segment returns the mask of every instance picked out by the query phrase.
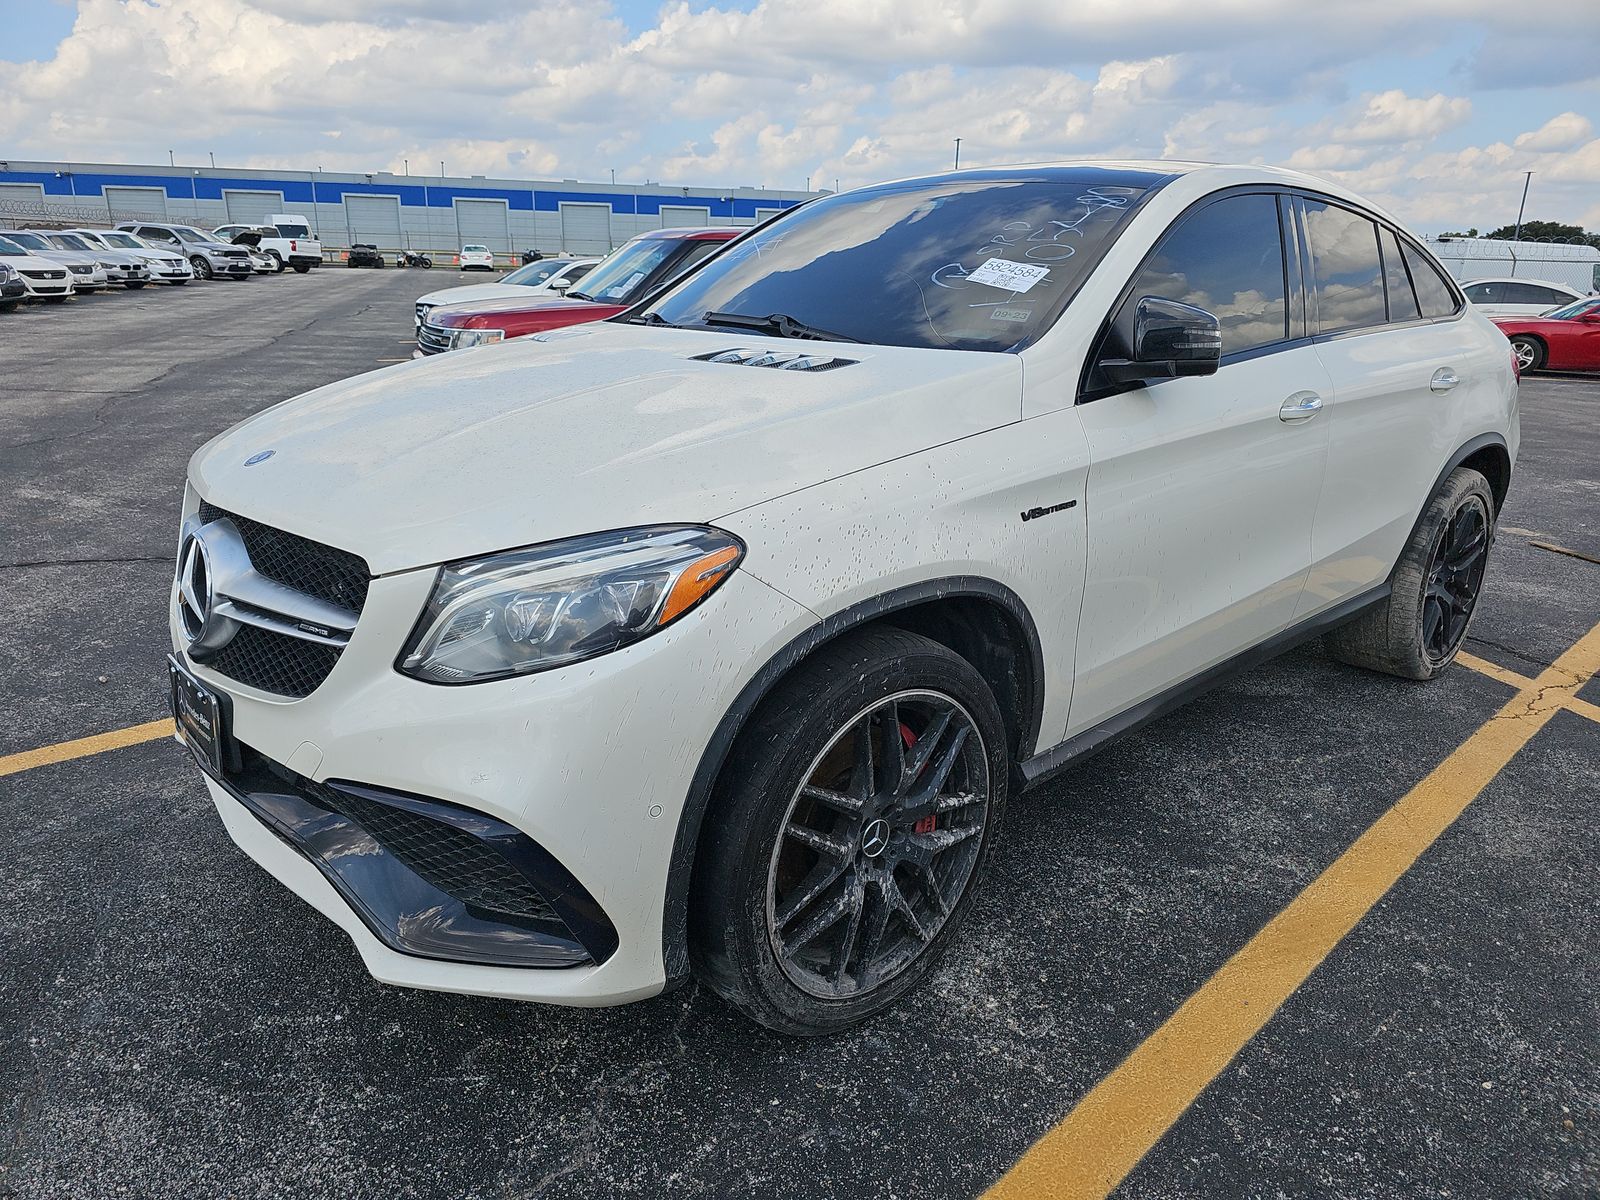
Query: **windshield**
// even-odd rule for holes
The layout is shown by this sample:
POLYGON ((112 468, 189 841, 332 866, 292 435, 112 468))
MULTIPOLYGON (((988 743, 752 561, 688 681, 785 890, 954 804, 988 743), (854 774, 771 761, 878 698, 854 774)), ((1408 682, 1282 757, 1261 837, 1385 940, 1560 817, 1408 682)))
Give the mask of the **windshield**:
POLYGON ((0 256, 28 256, 29 252, 15 242, 5 237, 0 237, 0 256))
POLYGON ((615 251, 592 270, 583 280, 581 288, 568 291, 569 297, 622 303, 634 289, 680 245, 679 240, 666 238, 647 238, 627 243, 615 251))
POLYGON ((761 319, 775 314, 852 340, 876 344, 995 352, 1017 348, 1046 329, 1112 241, 1144 187, 1105 184, 1093 178, 954 178, 883 185, 818 200, 750 234, 650 307, 668 323, 717 326, 711 312, 761 319))
POLYGON ((59 248, 54 246, 45 238, 35 234, 17 231, 9 233, 6 236, 25 249, 33 251, 50 251, 59 248))
POLYGON ((531 286, 541 283, 569 264, 565 261, 557 260, 546 260, 526 265, 503 277, 500 283, 531 286))
POLYGON ((181 226, 171 226, 170 228, 182 241, 195 244, 210 242, 215 238, 206 236, 194 228, 181 226))
POLYGON ((148 248, 133 235, 119 232, 107 232, 99 235, 101 241, 112 247, 135 250, 148 248))
POLYGON ((63 233, 50 235, 50 240, 63 249, 93 252, 94 248, 84 239, 77 235, 63 233))
POLYGON ((1575 319, 1589 312, 1600 312, 1600 297, 1588 297, 1548 311, 1543 314, 1544 319, 1563 320, 1570 320, 1575 319))

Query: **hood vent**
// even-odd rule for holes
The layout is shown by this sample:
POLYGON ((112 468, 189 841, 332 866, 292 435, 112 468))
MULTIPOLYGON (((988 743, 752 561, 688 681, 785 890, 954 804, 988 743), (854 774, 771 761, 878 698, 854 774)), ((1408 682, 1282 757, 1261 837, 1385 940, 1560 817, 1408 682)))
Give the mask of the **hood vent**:
POLYGON ((734 348, 693 356, 694 360, 701 361, 796 371, 817 372, 855 364, 859 360, 853 360, 823 355, 786 353, 776 351, 734 348))

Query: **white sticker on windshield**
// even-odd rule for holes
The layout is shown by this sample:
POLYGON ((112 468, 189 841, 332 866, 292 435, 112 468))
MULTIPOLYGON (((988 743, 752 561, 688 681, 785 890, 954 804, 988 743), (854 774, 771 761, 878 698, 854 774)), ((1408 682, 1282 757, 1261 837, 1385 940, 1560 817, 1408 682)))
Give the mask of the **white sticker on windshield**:
POLYGON ((1049 266, 1016 262, 999 258, 991 258, 967 275, 967 279, 971 282, 993 286, 1024 294, 1049 273, 1049 266))
POLYGON ((607 289, 605 295, 612 298, 620 297, 628 293, 640 283, 645 277, 645 272, 637 272, 624 282, 607 289))

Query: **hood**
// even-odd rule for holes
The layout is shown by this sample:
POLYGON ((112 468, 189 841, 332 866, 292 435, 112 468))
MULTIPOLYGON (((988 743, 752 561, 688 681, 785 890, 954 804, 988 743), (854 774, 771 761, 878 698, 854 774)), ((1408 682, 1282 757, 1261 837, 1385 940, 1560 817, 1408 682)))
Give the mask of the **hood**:
POLYGON ((486 323, 476 322, 472 318, 492 318, 506 314, 570 314, 576 319, 584 318, 595 319, 620 311, 627 306, 565 297, 549 292, 531 292, 527 289, 518 289, 523 295, 483 300, 436 309, 427 317, 431 324, 454 328, 486 323))
POLYGON ((258 247, 263 236, 254 230, 244 230, 232 238, 232 244, 250 247, 258 247))
POLYGON ((191 459, 190 479, 202 497, 227 510, 360 554, 380 574, 597 531, 651 523, 708 522, 783 494, 1020 419, 1022 361, 1015 355, 802 342, 714 332, 594 324, 430 358, 344 380, 264 411, 212 440, 191 459), (813 372, 698 361, 692 357, 733 347, 854 359, 854 364, 813 372))
POLYGON ((0 255, 0 261, 19 271, 27 270, 31 271, 60 269, 67 264, 55 259, 47 259, 31 252, 24 255, 0 255))
POLYGON ((416 303, 440 306, 454 306, 459 304, 489 300, 515 301, 519 299, 529 301, 550 293, 537 293, 529 286, 499 283, 488 283, 447 288, 421 296, 416 303))
POLYGON ((53 248, 49 250, 29 251, 36 257, 45 258, 62 265, 98 267, 99 259, 85 252, 59 249, 53 248))

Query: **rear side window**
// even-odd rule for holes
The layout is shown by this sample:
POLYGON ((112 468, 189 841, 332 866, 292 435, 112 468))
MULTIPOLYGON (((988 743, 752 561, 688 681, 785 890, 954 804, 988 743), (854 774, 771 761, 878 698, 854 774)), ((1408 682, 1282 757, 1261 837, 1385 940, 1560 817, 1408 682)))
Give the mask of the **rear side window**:
POLYGON ((1137 277, 1128 298, 1112 326, 1125 343, 1131 340, 1133 313, 1141 297, 1154 296, 1190 304, 1212 313, 1221 323, 1223 355, 1234 354, 1283 340, 1288 336, 1285 271, 1277 201, 1273 195, 1230 195, 1189 214, 1170 230, 1137 277))
POLYGON ((1387 315, 1383 273, 1379 255, 1376 223, 1347 209, 1307 199, 1304 208, 1316 292, 1320 331, 1330 333, 1384 325, 1387 315))
POLYGON ((1516 283, 1508 285, 1508 295, 1505 302, 1524 304, 1534 304, 1550 306, 1558 305, 1570 301, 1572 297, 1553 289, 1529 283, 1516 283))
POLYGON ((1392 231, 1383 228, 1380 233, 1385 282, 1389 305, 1389 321, 1400 322, 1414 320, 1420 318, 1420 308, 1401 254, 1398 240, 1392 231))
POLYGON ((1453 315, 1458 309, 1458 302, 1454 293, 1437 267, 1414 247, 1408 244, 1404 248, 1404 254, 1422 312, 1424 317, 1432 318, 1453 315))
POLYGON ((1469 301, 1478 304, 1493 303, 1496 293, 1496 285, 1485 283, 1478 283, 1467 286, 1464 290, 1466 296, 1469 301))

